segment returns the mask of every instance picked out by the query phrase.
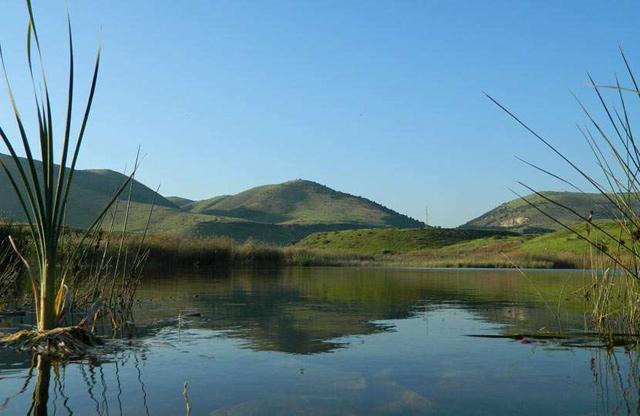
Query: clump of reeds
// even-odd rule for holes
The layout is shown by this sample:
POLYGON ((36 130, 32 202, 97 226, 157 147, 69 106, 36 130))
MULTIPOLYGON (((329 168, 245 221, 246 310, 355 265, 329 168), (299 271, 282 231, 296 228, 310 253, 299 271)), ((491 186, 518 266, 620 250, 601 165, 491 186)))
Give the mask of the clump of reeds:
POLYGON ((47 78, 39 34, 30 0, 26 0, 28 15, 27 47, 28 69, 32 83, 36 120, 35 141, 31 135, 18 107, 5 66, 4 57, 0 48, 0 59, 6 87, 17 127, 17 139, 11 139, 4 128, 0 127, 0 137, 8 150, 13 163, 10 167, 0 158, 0 166, 10 181, 27 223, 27 229, 34 253, 33 260, 23 253, 13 239, 9 238, 13 250, 24 265, 31 286, 38 328, 28 336, 35 341, 47 340, 46 345, 53 345, 52 337, 56 337, 64 344, 68 343, 67 335, 76 337, 78 333, 90 329, 79 325, 63 331, 50 332, 58 328, 74 302, 73 271, 86 244, 120 194, 131 181, 132 175, 125 181, 88 228, 68 251, 70 255, 64 255, 62 250, 68 230, 65 224, 66 211, 80 150, 84 137, 95 93, 100 64, 100 47, 97 54, 87 101, 74 137, 72 118, 74 111, 74 50, 70 19, 68 19, 68 33, 69 63, 65 117, 62 124, 61 147, 59 155, 55 151, 54 132, 58 131, 54 119, 47 78), (42 166, 36 165, 33 155, 37 145, 42 158, 42 166), (26 159, 19 158, 16 149, 16 143, 21 143, 26 159), (55 163, 59 158, 59 166, 55 163))
POLYGON ((88 347, 101 345, 102 341, 91 332, 86 330, 81 326, 73 326, 69 327, 60 327, 45 331, 41 331, 37 332, 26 330, 19 331, 5 337, 3 341, 16 347, 36 353, 64 357, 78 357, 84 355, 88 347))
POLYGON ((125 243, 125 247, 135 247, 140 245, 147 251, 146 262, 149 267, 160 269, 201 268, 243 266, 255 267, 292 266, 326 266, 353 264, 363 261, 372 261, 373 257, 351 253, 337 252, 321 250, 311 250, 294 246, 284 247, 250 240, 243 242, 239 242, 227 237, 184 237, 161 234, 151 234, 143 238, 138 234, 131 234, 125 243))
POLYGON ((620 332, 636 336, 640 334, 640 215, 638 211, 640 204, 640 151, 632 125, 631 105, 629 98, 640 99, 640 91, 633 71, 622 49, 621 53, 630 86, 623 86, 617 76, 613 84, 597 84, 589 75, 589 84, 602 111, 601 117, 596 116, 576 97, 578 103, 586 118, 586 125, 577 127, 595 158, 591 168, 573 160, 545 138, 531 128, 516 115, 489 95, 490 99, 567 164, 568 168, 581 178, 584 185, 580 186, 563 175, 551 172, 535 164, 524 161, 530 166, 558 180, 580 193, 594 192, 602 196, 606 202, 605 206, 594 206, 590 212, 578 212, 573 208, 556 200, 552 196, 537 191, 523 183, 518 182, 541 201, 560 208, 571 215, 575 221, 569 222, 560 220, 531 198, 522 196, 523 200, 563 228, 570 231, 590 246, 591 285, 585 289, 585 298, 591 308, 592 323, 600 333, 609 337, 620 332), (594 219, 594 211, 606 212, 616 225, 615 232, 594 219), (607 92, 613 93, 616 104, 611 104, 607 92))

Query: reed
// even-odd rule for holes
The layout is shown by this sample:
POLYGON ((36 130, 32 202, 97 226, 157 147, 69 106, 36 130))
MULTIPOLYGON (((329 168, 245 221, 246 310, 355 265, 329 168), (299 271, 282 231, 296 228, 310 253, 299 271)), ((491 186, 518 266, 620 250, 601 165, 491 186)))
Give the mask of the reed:
POLYGON ((10 242, 27 271, 35 304, 38 332, 44 332, 57 328, 70 305, 72 290, 69 286, 69 271, 85 241, 101 222, 111 206, 131 180, 131 176, 122 185, 71 251, 71 255, 63 257, 61 251, 65 234, 65 214, 72 187, 74 174, 90 114, 96 88, 100 65, 101 47, 97 52, 86 104, 80 114, 80 122, 77 129, 73 129, 74 101, 74 51, 70 17, 67 21, 69 60, 65 116, 61 126, 61 139, 57 140, 57 127, 54 122, 51 100, 38 30, 31 1, 25 0, 28 13, 27 48, 27 64, 33 90, 33 103, 35 108, 36 122, 35 135, 29 132, 17 104, 6 69, 4 56, 0 47, 0 59, 8 96, 17 126, 17 138, 10 138, 5 128, 0 125, 0 136, 10 155, 14 166, 9 166, 0 160, 0 165, 7 176, 18 199, 28 225, 27 229, 35 253, 34 260, 29 260, 11 238, 10 242), (16 151, 17 143, 21 145, 27 161, 22 163, 16 151), (36 165, 33 154, 38 148, 43 162, 41 168, 36 165), (60 141, 60 154, 54 151, 60 141), (59 159, 59 168, 54 164, 59 159))
POLYGON ((536 164, 521 159, 524 163, 581 193, 594 192, 601 194, 607 202, 607 206, 594 206, 590 212, 579 212, 521 182, 518 183, 541 199, 571 214, 573 222, 561 221, 529 198, 516 193, 526 202, 548 218, 589 244, 589 261, 592 271, 592 284, 585 289, 584 296, 591 308, 592 323, 601 334, 610 336, 619 331, 639 335, 640 313, 640 215, 633 208, 640 200, 640 152, 632 123, 632 104, 629 99, 640 99, 640 91, 633 71, 622 49, 620 51, 629 86, 623 86, 617 76, 611 84, 598 84, 589 75, 589 86, 600 109, 599 117, 574 95, 586 119, 585 124, 577 128, 594 157, 591 165, 577 162, 568 154, 561 151, 547 138, 538 133, 513 112, 492 97, 487 97, 492 101, 565 163, 569 170, 580 178, 580 182, 568 179, 566 175, 554 173, 536 164), (593 219, 596 209, 605 210, 615 219, 617 232, 612 232, 593 219), (612 97, 616 104, 611 104, 612 97))
POLYGON ((146 263, 148 267, 159 269, 202 268, 244 266, 253 267, 296 266, 334 266, 354 264, 373 260, 373 257, 351 253, 315 250, 293 247, 282 247, 252 241, 238 242, 227 237, 213 237, 187 238, 158 234, 146 235, 141 245, 142 236, 132 233, 124 246, 130 250, 139 246, 146 252, 146 263))
POLYGON ((20 265, 20 261, 14 253, 9 242, 10 230, 14 227, 8 226, 6 227, 0 227, 0 308, 15 299, 18 293, 19 279, 21 270, 20 265))

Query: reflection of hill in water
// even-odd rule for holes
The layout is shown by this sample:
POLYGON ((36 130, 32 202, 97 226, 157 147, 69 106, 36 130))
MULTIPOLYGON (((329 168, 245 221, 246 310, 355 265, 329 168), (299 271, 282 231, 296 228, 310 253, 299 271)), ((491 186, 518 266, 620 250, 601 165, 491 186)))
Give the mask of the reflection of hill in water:
POLYGON ((267 273, 237 272, 210 276, 185 275, 166 277, 145 282, 137 315, 143 339, 122 341, 117 351, 76 362, 48 363, 0 348, 0 413, 23 414, 32 404, 35 411, 48 403, 49 414, 183 414, 182 382, 188 381, 196 414, 424 414, 442 408, 445 414, 457 414, 474 407, 504 410, 504 391, 509 391, 512 403, 535 403, 541 414, 557 412, 558 391, 570 406, 565 414, 587 413, 590 399, 602 414, 624 413, 637 414, 638 351, 559 348, 557 344, 529 345, 502 340, 468 338, 463 335, 478 329, 488 334, 558 328, 556 313, 559 309, 563 329, 582 326, 579 300, 558 300, 558 293, 571 293, 581 287, 583 279, 574 274, 536 273, 525 278, 516 273, 488 271, 442 271, 338 269, 297 269, 267 273), (185 317, 178 326, 178 312, 199 312, 202 317, 185 317), (342 342, 351 344, 350 348, 337 351, 342 342), (396 325, 397 333, 383 333, 396 325))
POLYGON ((202 317, 189 318, 190 324, 203 328, 228 331, 228 336, 242 339, 251 349, 306 354, 331 351, 341 345, 337 338, 371 334, 387 330, 390 326, 376 321, 405 319, 420 311, 436 307, 459 308, 471 311, 481 319, 501 325, 509 325, 503 330, 511 332, 529 332, 544 328, 551 330, 577 328, 582 325, 581 305, 577 296, 563 296, 558 303, 559 294, 575 293, 584 283, 580 274, 542 272, 532 273, 528 279, 516 272, 502 271, 456 271, 323 268, 319 269, 287 269, 269 272, 237 271, 219 275, 184 275, 154 279, 145 283, 138 318, 142 322, 152 322, 160 318, 176 318, 180 312, 198 312, 202 317))

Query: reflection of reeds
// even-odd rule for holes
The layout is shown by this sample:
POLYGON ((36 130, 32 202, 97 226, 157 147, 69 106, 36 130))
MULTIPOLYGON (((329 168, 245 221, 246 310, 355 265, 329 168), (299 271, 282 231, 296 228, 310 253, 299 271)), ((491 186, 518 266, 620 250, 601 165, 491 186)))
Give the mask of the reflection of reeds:
POLYGON ((79 362, 57 361, 48 355, 34 354, 24 383, 18 391, 7 397, 3 395, 10 393, 3 390, 0 402, 0 412, 6 411, 10 405, 19 406, 14 402, 21 399, 28 400, 22 396, 32 391, 30 406, 25 406, 28 415, 45 415, 49 411, 55 414, 57 408, 61 406, 69 415, 86 408, 86 402, 92 403, 96 414, 110 415, 115 408, 117 414, 123 414, 124 408, 122 400, 123 389, 120 372, 127 366, 138 375, 133 378, 138 384, 139 394, 135 394, 135 388, 131 382, 128 386, 127 394, 132 401, 127 403, 128 408, 139 403, 143 408, 142 413, 150 414, 148 399, 139 358, 141 351, 134 348, 116 352, 107 363, 90 356, 79 362), (70 384, 71 391, 67 391, 67 370, 72 372, 74 382, 70 384), (82 391, 82 384, 84 384, 84 395, 82 391))
POLYGON ((640 410, 640 390, 639 357, 636 351, 627 351, 623 352, 610 350, 595 350, 591 360, 591 365, 592 378, 596 394, 597 414, 618 414, 637 415, 640 410))
POLYGON ((29 415, 39 416, 48 414, 49 391, 51 375, 51 361, 48 357, 38 354, 33 356, 34 363, 37 373, 37 377, 34 389, 32 403, 31 407, 27 413, 29 415))
POLYGON ((183 386, 183 388, 182 392, 185 403, 185 412, 186 416, 191 416, 192 414, 192 409, 191 404, 188 393, 188 384, 186 381, 183 386))
MULTIPOLYGON (((621 53, 632 88, 622 88, 617 76, 613 85, 599 85, 589 76, 589 82, 601 107, 605 122, 599 121, 580 100, 576 98, 587 120, 587 124, 579 130, 593 154, 597 175, 591 173, 530 127, 516 115, 493 98, 489 98, 557 156, 592 190, 601 195, 608 204, 604 207, 592 207, 606 211, 609 217, 614 218, 617 231, 613 231, 593 219, 593 211, 582 213, 546 194, 537 191, 525 184, 520 182, 523 187, 534 194, 538 200, 561 209, 573 217, 573 222, 561 221, 530 197, 521 198, 545 216, 587 243, 591 249, 591 265, 594 270, 592 284, 586 291, 585 297, 592 307, 593 322, 598 330, 607 335, 620 330, 633 334, 638 334, 640 295, 638 281, 640 277, 640 216, 637 211, 640 200, 640 150, 632 129, 629 104, 624 96, 629 93, 640 98, 640 90, 626 57, 621 53), (618 106, 607 104, 604 94, 607 90, 614 91, 618 106)), ((558 180, 581 193, 586 193, 577 183, 529 162, 524 163, 558 180)))

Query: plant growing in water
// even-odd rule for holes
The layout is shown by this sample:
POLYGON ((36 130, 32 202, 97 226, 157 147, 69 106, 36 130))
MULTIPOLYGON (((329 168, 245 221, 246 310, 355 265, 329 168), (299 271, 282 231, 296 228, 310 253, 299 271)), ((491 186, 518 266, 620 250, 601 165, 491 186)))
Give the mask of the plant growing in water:
MULTIPOLYGON (((487 96, 492 101, 560 158, 583 180, 590 191, 600 194, 607 201, 605 205, 596 206, 589 212, 578 212, 573 208, 554 199, 552 195, 540 192, 521 182, 522 186, 538 198, 524 197, 516 192, 523 200, 547 217, 589 244, 592 273, 592 283, 585 289, 584 296, 592 312, 592 322, 596 330, 607 338, 610 346, 614 344, 616 335, 630 336, 636 340, 640 333, 640 150, 632 126, 631 104, 626 98, 630 94, 640 99, 640 90, 635 76, 622 49, 621 54, 631 87, 623 87, 616 76, 614 85, 598 85, 589 75, 589 83, 603 112, 604 122, 599 120, 579 99, 575 97, 587 120, 587 124, 578 128, 594 156, 596 173, 592 173, 561 151, 493 97, 487 96), (571 214, 575 222, 562 221, 545 209, 540 202, 546 202, 571 214), (594 219, 594 210, 596 218, 599 213, 605 212, 614 219, 612 224, 594 219), (606 91, 614 92, 617 105, 607 104, 606 91)), ((583 188, 563 175, 551 172, 539 166, 521 159, 526 164, 560 181, 580 193, 587 194, 583 188)))
MULTIPOLYGON (((5 129, 0 125, 0 136, 11 157, 13 167, 8 166, 0 158, 0 165, 7 176, 18 199, 28 226, 28 230, 34 247, 36 264, 34 265, 13 246, 28 272, 34 299, 38 332, 42 334, 58 327, 71 302, 71 291, 68 286, 66 261, 73 261, 77 256, 61 256, 62 239, 65 232, 65 215, 79 154, 85 133, 96 88, 100 64, 101 48, 98 49, 87 101, 74 142, 72 138, 72 116, 74 112, 74 52, 70 19, 67 19, 69 56, 68 87, 66 98, 66 112, 58 167, 54 164, 56 160, 54 135, 55 127, 52 112, 52 108, 40 41, 31 1, 26 0, 29 20, 28 24, 27 45, 28 68, 33 88, 33 96, 37 118, 37 140, 42 159, 42 167, 38 166, 34 159, 32 145, 22 116, 18 108, 6 69, 4 57, 0 47, 0 59, 8 95, 17 125, 18 137, 17 142, 21 142, 26 159, 24 163, 18 156, 14 140, 10 139, 5 129), (34 56, 38 58, 40 77, 35 76, 34 56)), ((102 219, 133 177, 133 172, 116 192, 76 244, 75 250, 80 250, 92 231, 101 223, 102 219)))

